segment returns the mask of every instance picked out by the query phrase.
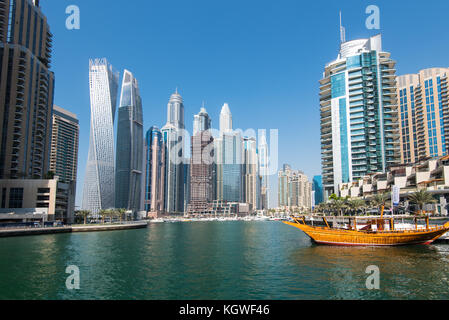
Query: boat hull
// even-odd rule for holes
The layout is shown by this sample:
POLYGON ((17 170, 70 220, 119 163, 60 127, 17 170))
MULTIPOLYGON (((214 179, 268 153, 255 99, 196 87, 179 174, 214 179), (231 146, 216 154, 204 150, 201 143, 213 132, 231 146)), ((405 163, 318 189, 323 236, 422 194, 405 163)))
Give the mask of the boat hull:
POLYGON ((449 231, 449 225, 445 225, 444 227, 435 228, 427 231, 419 231, 413 230, 409 231, 375 232, 369 232, 350 230, 344 230, 319 227, 313 227, 302 224, 289 222, 283 222, 286 224, 292 226, 301 230, 309 236, 314 242, 318 244, 338 246, 393 246, 416 245, 429 245, 449 231))

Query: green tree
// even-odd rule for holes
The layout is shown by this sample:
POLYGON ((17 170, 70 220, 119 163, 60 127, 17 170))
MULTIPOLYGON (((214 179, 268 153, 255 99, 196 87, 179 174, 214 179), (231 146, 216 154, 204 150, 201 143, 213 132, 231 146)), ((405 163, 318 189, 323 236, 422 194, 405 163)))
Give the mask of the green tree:
POLYGON ((366 208, 366 204, 365 200, 361 199, 348 199, 346 203, 347 206, 353 214, 357 215, 359 211, 364 209, 366 208))
POLYGON ((343 216, 344 214, 344 210, 346 207, 345 200, 342 198, 335 195, 332 195, 330 198, 330 206, 335 215, 343 216))
POLYGON ((75 213, 76 217, 77 217, 81 218, 84 222, 85 226, 87 223, 87 219, 91 213, 90 211, 86 210, 79 210, 81 211, 76 211, 75 213))
POLYGON ((105 210, 103 209, 99 211, 99 215, 102 217, 102 221, 103 225, 105 223, 105 219, 108 215, 109 214, 108 210, 105 210))
POLYGON ((429 204, 433 204, 437 202, 433 197, 432 194, 425 190, 420 190, 408 196, 409 201, 414 204, 418 206, 419 210, 416 214, 418 215, 422 215, 424 208, 425 205, 429 204))
POLYGON ((383 212, 390 198, 390 194, 388 193, 377 193, 371 202, 371 206, 375 208, 379 211, 380 211, 383 216, 383 212))

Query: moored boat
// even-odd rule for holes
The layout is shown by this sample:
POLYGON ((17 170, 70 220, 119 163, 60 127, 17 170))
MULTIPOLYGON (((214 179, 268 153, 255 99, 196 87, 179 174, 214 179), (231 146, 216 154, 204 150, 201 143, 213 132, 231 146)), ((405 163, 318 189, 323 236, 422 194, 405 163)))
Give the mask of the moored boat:
POLYGON ((415 220, 415 227, 406 229, 397 229, 394 218, 386 219, 382 218, 376 219, 369 218, 360 228, 359 222, 363 219, 353 218, 351 223, 345 228, 339 228, 331 227, 324 216, 323 218, 324 226, 308 226, 305 218, 293 218, 294 222, 283 222, 286 224, 297 228, 301 230, 313 240, 316 244, 348 246, 395 246, 408 245, 431 244, 449 231, 449 222, 442 226, 431 226, 429 217, 426 217, 426 225, 423 227, 418 227, 417 220, 415 220))

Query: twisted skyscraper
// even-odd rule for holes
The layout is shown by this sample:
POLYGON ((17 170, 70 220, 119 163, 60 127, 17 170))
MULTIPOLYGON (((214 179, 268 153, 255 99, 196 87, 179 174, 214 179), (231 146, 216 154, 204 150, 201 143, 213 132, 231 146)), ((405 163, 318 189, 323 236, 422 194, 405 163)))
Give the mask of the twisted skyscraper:
POLYGON ((83 208, 96 214, 102 209, 114 208, 115 183, 114 146, 114 123, 116 108, 119 73, 114 71, 111 65, 104 59, 97 59, 95 60, 90 60, 89 76, 90 80, 91 122, 89 151, 84 184, 83 197, 83 208))

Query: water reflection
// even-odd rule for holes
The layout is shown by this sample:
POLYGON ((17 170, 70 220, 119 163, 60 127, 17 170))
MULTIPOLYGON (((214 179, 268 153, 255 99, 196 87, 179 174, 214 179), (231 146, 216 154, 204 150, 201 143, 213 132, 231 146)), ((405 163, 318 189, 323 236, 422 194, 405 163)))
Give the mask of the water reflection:
POLYGON ((280 223, 262 222, 248 223, 228 222, 199 223, 155 224, 145 230, 140 230, 0 239, 0 299, 245 299, 449 299, 449 245, 385 248, 330 247, 313 245, 303 233, 280 223), (81 290, 72 292, 65 289, 65 268, 69 265, 77 265, 81 272, 81 290), (368 276, 365 272, 369 265, 379 266, 381 274, 381 291, 368 291, 365 285, 368 276))

